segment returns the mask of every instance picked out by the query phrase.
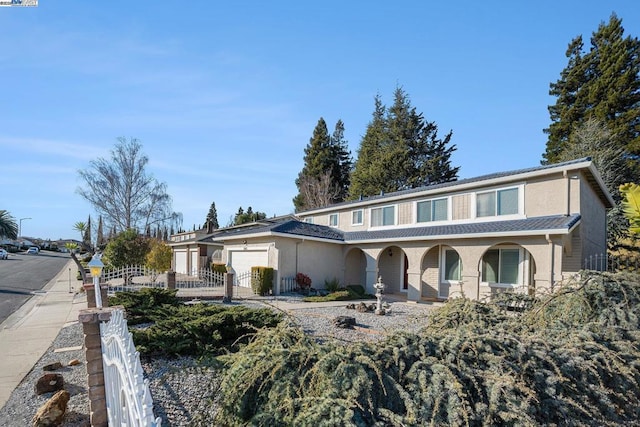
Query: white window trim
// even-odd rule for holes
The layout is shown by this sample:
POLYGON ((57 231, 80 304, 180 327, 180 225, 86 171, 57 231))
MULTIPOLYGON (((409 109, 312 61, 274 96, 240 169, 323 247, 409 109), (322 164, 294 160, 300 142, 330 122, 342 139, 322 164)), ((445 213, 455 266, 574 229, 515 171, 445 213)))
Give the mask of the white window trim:
MULTIPOLYGON (((518 263, 518 279, 520 283, 513 284, 509 283, 493 283, 481 281, 481 286, 500 288, 513 289, 522 287, 526 283, 524 275, 525 258, 524 250, 522 247, 515 245, 499 245, 488 248, 482 256, 480 263, 480 271, 481 279, 482 281, 482 260, 487 251, 491 250, 514 249, 518 249, 519 258, 518 263)), ((500 270, 500 264, 498 268, 500 270)))
POLYGON ((330 227, 339 227, 340 219, 339 221, 340 217, 339 213, 330 213, 328 217, 328 223, 330 227), (335 215, 336 221, 336 223, 335 224, 331 224, 331 220, 335 215))
POLYGON ((436 197, 427 199, 417 200, 413 202, 413 212, 415 216, 414 223, 420 226, 431 225, 439 225, 451 222, 452 214, 452 196, 446 196, 442 197, 436 197), (443 220, 433 221, 419 222, 418 219, 417 205, 422 202, 442 200, 447 199, 447 219, 443 220))
POLYGON ((303 219, 305 223, 314 224, 314 217, 307 217, 303 219))
POLYGON ((377 206, 369 208, 369 225, 370 229, 376 229, 387 228, 398 227, 398 207, 397 203, 392 205, 377 206), (394 211, 394 224, 390 225, 386 225, 374 226, 372 223, 373 218, 372 211, 376 209, 384 209, 389 207, 393 207, 394 211))
POLYGON ((351 211, 351 225, 363 225, 364 223, 364 210, 362 209, 359 209, 351 211), (361 221, 358 223, 354 223, 353 220, 353 214, 356 212, 360 212, 361 214, 361 221))
MULTIPOLYGON (((477 222, 502 221, 512 219, 522 219, 526 217, 524 214, 524 185, 522 184, 509 186, 489 188, 476 191, 472 193, 471 202, 471 219, 477 222), (514 189, 514 188, 518 190, 518 213, 506 215, 480 216, 477 215, 477 195, 493 192, 497 193, 498 191, 514 189)), ((497 202, 497 196, 496 198, 496 204, 497 202)))

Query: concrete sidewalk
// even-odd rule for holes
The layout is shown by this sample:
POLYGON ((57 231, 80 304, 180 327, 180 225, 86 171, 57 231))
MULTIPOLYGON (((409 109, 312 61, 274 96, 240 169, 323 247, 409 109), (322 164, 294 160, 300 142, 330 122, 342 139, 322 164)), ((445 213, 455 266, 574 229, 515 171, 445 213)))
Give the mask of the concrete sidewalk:
POLYGON ((62 328, 77 321, 80 310, 87 308, 86 293, 78 293, 82 286, 82 281, 74 278, 71 283, 72 292, 69 291, 69 280, 68 269, 77 270, 73 260, 69 260, 65 266, 43 289, 42 293, 38 292, 0 325, 0 409, 4 406, 12 392, 40 359, 51 345, 62 328))

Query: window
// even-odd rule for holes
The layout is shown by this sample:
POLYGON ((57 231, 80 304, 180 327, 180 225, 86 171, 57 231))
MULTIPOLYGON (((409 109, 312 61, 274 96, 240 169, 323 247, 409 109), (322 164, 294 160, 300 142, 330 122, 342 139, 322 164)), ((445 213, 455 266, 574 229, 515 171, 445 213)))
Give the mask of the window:
POLYGON ((329 225, 334 227, 338 226, 338 214, 336 213, 329 215, 329 225))
POLYGON ((314 217, 308 217, 304 219, 304 222, 307 223, 312 224, 314 223, 313 218, 314 217))
POLYGON ((395 225, 395 210, 394 206, 386 206, 388 207, 377 208, 371 209, 371 227, 386 226, 395 225))
POLYGON ((352 225, 359 225, 363 224, 363 211, 361 210, 357 210, 352 212, 352 225))
POLYGON ((445 198, 439 199, 420 202, 417 203, 417 222, 443 221, 448 219, 448 199, 445 198))
POLYGON ((482 281, 490 283, 513 284, 519 284, 520 249, 491 249, 486 252, 482 261, 482 281))
POLYGON ((519 205, 518 194, 518 187, 509 189, 480 193, 476 195, 476 216, 481 217, 517 214, 519 205))
POLYGON ((445 264, 444 277, 444 281, 461 281, 461 272, 462 268, 459 254, 454 250, 446 250, 444 264, 445 264))

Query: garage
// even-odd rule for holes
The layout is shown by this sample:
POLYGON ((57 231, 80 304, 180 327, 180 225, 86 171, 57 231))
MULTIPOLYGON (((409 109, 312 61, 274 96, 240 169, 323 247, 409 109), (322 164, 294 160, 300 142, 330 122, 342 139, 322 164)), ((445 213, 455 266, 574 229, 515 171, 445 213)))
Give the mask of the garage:
POLYGON ((177 250, 173 253, 175 253, 175 269, 176 273, 185 274, 187 274, 187 252, 185 251, 177 251, 177 250))
POLYGON ((235 274, 240 286, 250 287, 250 281, 246 273, 250 273, 251 267, 260 266, 269 266, 268 261, 268 250, 242 250, 240 251, 229 251, 230 260, 230 264, 235 274))

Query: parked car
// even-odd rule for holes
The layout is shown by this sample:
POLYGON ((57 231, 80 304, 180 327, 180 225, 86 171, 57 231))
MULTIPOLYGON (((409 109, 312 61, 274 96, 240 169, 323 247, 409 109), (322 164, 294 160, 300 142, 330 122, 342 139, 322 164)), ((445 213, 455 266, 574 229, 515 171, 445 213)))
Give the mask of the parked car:
POLYGON ((8 252, 4 249, 0 248, 0 259, 4 259, 4 260, 8 259, 8 252))
POLYGON ((39 249, 36 247, 31 247, 27 250, 26 254, 37 254, 39 253, 39 249))

